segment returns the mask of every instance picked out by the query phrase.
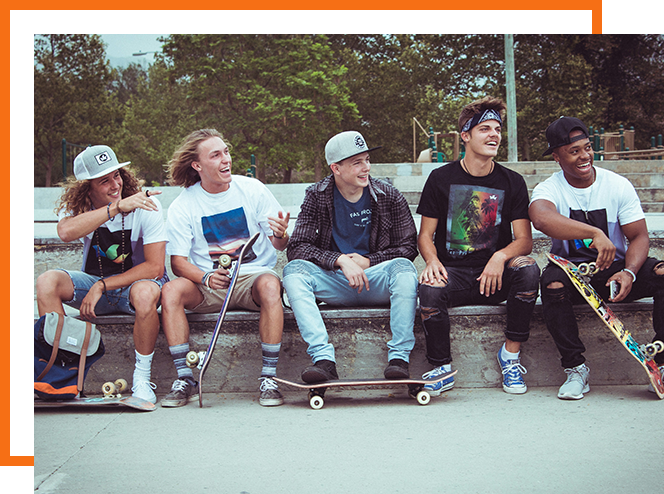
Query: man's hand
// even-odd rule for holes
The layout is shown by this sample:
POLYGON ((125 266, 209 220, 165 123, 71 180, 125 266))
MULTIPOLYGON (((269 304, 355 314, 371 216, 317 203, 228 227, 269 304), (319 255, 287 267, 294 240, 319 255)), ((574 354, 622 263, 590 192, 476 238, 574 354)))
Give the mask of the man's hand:
POLYGON ((358 263, 357 260, 352 258, 348 255, 342 255, 337 259, 336 263, 341 269, 343 273, 349 281, 349 285, 353 288, 357 288, 359 294, 362 290, 365 286, 367 291, 370 289, 368 279, 364 270, 358 263))
POLYGON ((476 279, 480 282, 479 288, 480 294, 484 295, 487 297, 494 294, 502 289, 502 277, 506 260, 500 252, 496 252, 489 260, 480 276, 476 279))
POLYGON ((97 317, 94 310, 103 293, 103 283, 99 281, 92 285, 92 286, 82 301, 79 309, 81 320, 89 321, 97 317))
POLYGON ((592 238, 592 242, 589 247, 598 251, 596 263, 597 268, 600 270, 608 269, 612 264, 615 258, 616 247, 606 235, 602 231, 598 231, 598 233, 592 238))
POLYGON ((207 284, 210 289, 217 290, 223 290, 227 289, 230 283, 230 271, 221 267, 212 272, 207 281, 207 284))
POLYGON ((633 279, 632 275, 628 272, 624 271, 616 272, 612 277, 610 277, 605 286, 609 286, 612 280, 618 282, 619 289, 618 293, 614 299, 609 298, 609 301, 614 302, 619 302, 625 299, 625 298, 631 291, 633 284, 633 279))
POLYGON ((441 285, 447 282, 448 278, 448 274, 445 268, 437 257, 426 263, 426 267, 420 275, 418 282, 429 285, 441 285))

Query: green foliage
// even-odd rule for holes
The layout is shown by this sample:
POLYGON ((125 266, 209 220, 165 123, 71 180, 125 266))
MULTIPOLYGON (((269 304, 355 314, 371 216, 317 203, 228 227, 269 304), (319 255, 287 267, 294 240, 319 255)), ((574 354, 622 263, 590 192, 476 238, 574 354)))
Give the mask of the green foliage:
POLYGON ((35 143, 34 148, 35 165, 34 170, 35 185, 49 186, 53 183, 62 180, 61 149, 62 138, 72 143, 91 144, 104 143, 113 146, 112 138, 121 121, 122 115, 116 99, 107 89, 115 76, 106 59, 103 43, 98 35, 35 35, 34 96, 35 143))
MULTIPOLYGON (((384 146, 372 156, 373 162, 411 162, 413 158, 413 116, 425 128, 444 133, 458 131, 458 116, 464 105, 487 94, 506 98, 504 66, 504 35, 411 35, 369 34, 365 35, 171 35, 164 39, 163 50, 147 71, 135 63, 122 70, 112 70, 105 59, 104 46, 98 35, 35 35, 35 185, 49 185, 60 180, 60 140, 85 144, 109 143, 121 159, 130 160, 149 183, 165 184, 165 166, 182 139, 194 129, 216 127, 232 147, 235 173, 243 173, 256 155, 259 179, 269 183, 318 180, 328 173, 323 146, 332 135, 343 130, 360 130, 371 146, 384 146)), ((664 131, 664 37, 660 35, 515 35, 515 54, 519 160, 538 160, 546 147, 544 132, 549 123, 562 115, 577 116, 593 127, 616 130, 620 124, 636 129, 637 148, 649 148, 649 138, 664 131)), ((427 136, 416 126, 415 154, 427 147, 427 136)), ((506 160, 509 131, 506 124, 498 160, 506 160)), ((451 139, 439 141, 439 149, 452 158, 451 139)))

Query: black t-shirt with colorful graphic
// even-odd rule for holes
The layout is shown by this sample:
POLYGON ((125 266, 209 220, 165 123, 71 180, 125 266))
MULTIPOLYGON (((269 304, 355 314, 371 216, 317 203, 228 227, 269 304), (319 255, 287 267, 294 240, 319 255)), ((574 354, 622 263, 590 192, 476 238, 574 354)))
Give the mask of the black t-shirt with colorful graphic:
POLYGON ((511 222, 518 219, 528 219, 528 192, 523 176, 496 163, 494 169, 489 175, 482 177, 474 177, 464 171, 459 161, 454 161, 432 171, 423 189, 417 212, 423 216, 439 219, 434 241, 439 259, 444 265, 458 267, 480 267, 485 265, 493 254, 512 242, 511 222))

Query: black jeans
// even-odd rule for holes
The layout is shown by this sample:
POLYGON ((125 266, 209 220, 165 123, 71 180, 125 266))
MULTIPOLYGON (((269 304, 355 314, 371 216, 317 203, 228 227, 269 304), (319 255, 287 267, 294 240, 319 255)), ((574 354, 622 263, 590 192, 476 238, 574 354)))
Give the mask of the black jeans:
POLYGON ((517 263, 516 267, 510 267, 511 260, 506 263, 502 279, 502 289, 489 297, 480 294, 478 279, 484 268, 460 268, 446 267, 448 274, 448 282, 447 286, 435 287, 420 283, 419 292, 421 317, 426 339, 428 362, 435 366, 448 364, 452 361, 450 339, 450 324, 448 308, 467 305, 497 305, 507 300, 507 322, 505 336, 512 341, 523 342, 528 340, 530 329, 530 320, 538 294, 540 270, 535 261, 526 257, 520 257, 527 262, 517 263))
MULTIPOLYGON (((575 316, 573 306, 586 303, 563 270, 551 262, 543 271, 541 279, 541 289, 543 312, 547 327, 560 353, 562 368, 573 368, 585 362, 583 354, 585 347, 581 341, 575 316), (562 282, 563 288, 548 288, 551 283, 562 282)), ((629 302, 647 297, 654 297, 653 322, 655 337, 653 341, 658 339, 664 341, 664 276, 656 273, 657 268, 664 268, 663 262, 653 258, 648 258, 637 274, 637 279, 624 302, 629 302)), ((609 297, 609 289, 605 285, 611 276, 625 267, 625 261, 615 261, 609 269, 599 272, 593 276, 590 283, 605 302, 609 297)), ((656 355, 655 360, 659 366, 664 365, 664 352, 656 355)))

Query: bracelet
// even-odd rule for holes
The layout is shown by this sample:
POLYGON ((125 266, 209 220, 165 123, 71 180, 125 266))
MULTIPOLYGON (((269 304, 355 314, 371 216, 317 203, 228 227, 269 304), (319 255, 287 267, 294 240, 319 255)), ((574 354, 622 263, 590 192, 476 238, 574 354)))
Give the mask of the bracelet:
POLYGON ((204 274, 203 278, 202 276, 201 284, 202 284, 207 287, 210 288, 209 283, 209 279, 214 272, 212 271, 204 274))
POLYGON ((107 206, 107 214, 110 222, 114 220, 114 217, 111 217, 110 212, 110 208, 112 204, 112 202, 109 202, 107 206))
POLYGON ((101 279, 98 281, 101 281, 104 287, 103 290, 103 294, 106 294, 107 290, 107 288, 105 282, 103 278, 99 278, 101 279))
POLYGON ((273 233, 274 238, 279 239, 284 239, 288 234, 286 230, 283 235, 281 237, 277 236, 274 234, 273 233))
POLYGON ((631 270, 627 268, 624 268, 623 271, 625 271, 631 274, 633 279, 632 281, 633 283, 635 282, 637 278, 635 273, 631 270))

